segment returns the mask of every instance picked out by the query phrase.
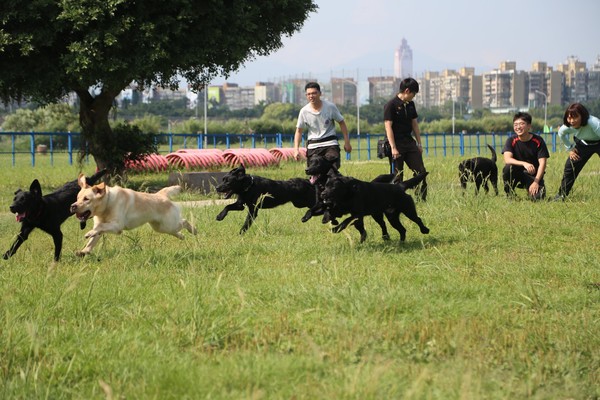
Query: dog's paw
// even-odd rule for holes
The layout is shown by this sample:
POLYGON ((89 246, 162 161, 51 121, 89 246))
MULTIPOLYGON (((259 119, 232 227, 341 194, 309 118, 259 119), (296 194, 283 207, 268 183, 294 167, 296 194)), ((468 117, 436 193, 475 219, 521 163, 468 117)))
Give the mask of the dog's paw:
POLYGON ((310 219, 311 219, 312 215, 309 210, 309 212, 308 212, 301 218, 301 222, 305 223, 306 222, 310 219))
POLYGON ((384 234, 386 235, 382 235, 382 239, 385 241, 389 241, 390 239, 390 238, 389 234, 384 234))
POLYGON ((9 259, 11 255, 9 254, 11 253, 8 252, 4 253, 3 258, 5 260, 9 259))
POLYGON ((98 233, 98 232, 94 230, 91 230, 85 234, 84 237, 84 238, 89 239, 97 235, 98 233))
POLYGON ((424 234, 428 234, 430 232, 429 228, 428 228, 424 226, 421 229, 421 233, 424 234))
POLYGON ((77 254, 75 255, 82 258, 86 256, 89 253, 87 252, 86 252, 82 250, 83 251, 78 251, 74 254, 77 254))
POLYGON ((219 213, 216 217, 217 222, 218 221, 222 221, 225 217, 228 214, 221 212, 223 213, 219 213))

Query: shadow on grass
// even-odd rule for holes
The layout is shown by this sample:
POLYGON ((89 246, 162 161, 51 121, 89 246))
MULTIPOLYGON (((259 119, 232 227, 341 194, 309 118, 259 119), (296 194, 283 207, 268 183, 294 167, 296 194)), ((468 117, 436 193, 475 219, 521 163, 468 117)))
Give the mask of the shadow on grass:
POLYGON ((392 235, 391 240, 384 240, 379 236, 369 235, 364 243, 356 243, 356 248, 360 248, 362 250, 366 250, 374 252, 388 253, 393 252, 409 252, 422 250, 442 245, 446 245, 459 241, 456 239, 447 239, 441 240, 438 238, 432 236, 417 234, 420 236, 413 236, 407 235, 406 241, 402 242, 399 240, 399 236, 392 235))

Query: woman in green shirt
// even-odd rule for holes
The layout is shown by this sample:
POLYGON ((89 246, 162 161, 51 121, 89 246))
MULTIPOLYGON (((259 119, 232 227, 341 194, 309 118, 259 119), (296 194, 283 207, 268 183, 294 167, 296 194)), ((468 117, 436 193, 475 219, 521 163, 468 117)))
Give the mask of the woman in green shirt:
POLYGON ((577 177, 589 159, 595 154, 600 155, 600 119, 590 115, 588 110, 581 103, 574 103, 569 106, 565 112, 563 119, 563 124, 559 129, 558 134, 569 152, 569 156, 566 161, 561 184, 559 191, 554 200, 559 201, 563 201, 569 194, 577 177))

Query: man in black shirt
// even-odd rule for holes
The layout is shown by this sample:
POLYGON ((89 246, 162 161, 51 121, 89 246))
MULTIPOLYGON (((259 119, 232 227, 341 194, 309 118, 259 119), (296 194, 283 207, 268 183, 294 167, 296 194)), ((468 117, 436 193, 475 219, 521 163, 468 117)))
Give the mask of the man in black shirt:
POLYGON ((514 189, 518 187, 527 189, 529 198, 533 200, 539 200, 545 197, 545 188, 543 179, 548 159, 550 157, 548 149, 545 142, 541 136, 531 133, 532 116, 528 113, 520 112, 513 117, 513 127, 515 134, 508 138, 502 151, 505 163, 503 170, 504 190, 507 195, 514 195, 514 189))
MULTIPOLYGON (((392 173, 403 173, 404 162, 413 171, 415 175, 422 172, 426 172, 422 155, 423 151, 418 123, 418 115, 413 100, 419 89, 419 84, 414 78, 406 78, 400 82, 399 93, 384 106, 384 123, 387 139, 390 143, 391 153, 389 160, 392 173)), ((424 179, 417 190, 418 199, 425 201, 427 194, 427 184, 424 179)))

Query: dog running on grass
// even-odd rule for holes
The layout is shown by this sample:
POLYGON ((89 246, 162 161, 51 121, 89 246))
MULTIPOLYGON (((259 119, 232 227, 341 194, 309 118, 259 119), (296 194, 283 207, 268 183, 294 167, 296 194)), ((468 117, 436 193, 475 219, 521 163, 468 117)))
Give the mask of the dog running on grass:
POLYGON ((90 253, 103 233, 121 234, 123 230, 130 230, 147 223, 157 232, 173 235, 181 240, 185 237, 179 232, 184 228, 192 234, 196 234, 196 229, 186 220, 181 217, 180 206, 171 201, 169 197, 179 193, 182 188, 178 185, 166 187, 155 193, 144 193, 117 186, 108 186, 103 183, 91 186, 86 181, 85 176, 80 175, 78 180, 80 188, 76 201, 71 206, 71 210, 81 222, 93 217, 95 226, 84 237, 89 240, 86 246, 76 254, 82 257, 90 253))
POLYGON ((335 234, 343 231, 352 221, 361 234, 360 241, 363 242, 366 238, 367 234, 364 228, 364 217, 368 215, 375 217, 385 215, 389 222, 400 234, 400 240, 404 241, 406 237, 406 230, 400 221, 400 214, 404 214, 419 226, 421 233, 428 234, 429 230, 423 223, 417 213, 414 201, 410 195, 406 193, 406 189, 411 189, 417 186, 426 176, 427 172, 418 175, 406 181, 394 184, 374 182, 366 182, 350 177, 341 176, 330 172, 322 194, 323 200, 332 213, 340 214, 341 213, 351 215, 332 229, 335 234))
MULTIPOLYGON (((337 225, 337 218, 341 217, 345 214, 338 208, 330 208, 326 206, 322 199, 322 193, 325 187, 325 184, 330 174, 333 175, 342 176, 337 169, 333 162, 326 159, 325 157, 312 157, 305 170, 305 173, 310 176, 310 182, 315 186, 315 205, 306 212, 301 221, 305 222, 314 216, 323 215, 322 223, 332 222, 333 225, 337 225)), ((399 176, 392 174, 383 174, 376 177, 372 182, 376 182, 392 184, 398 183, 399 176)), ((389 239, 389 234, 382 214, 372 216, 382 231, 382 237, 385 241, 389 239)), ((355 227, 360 230, 358 225, 355 227)))
MULTIPOLYGON (((62 249, 63 237, 61 225, 72 213, 70 209, 71 205, 76 199, 80 188, 77 179, 69 182, 50 194, 43 196, 40 182, 36 178, 31 184, 29 190, 25 191, 20 189, 15 192, 15 196, 9 210, 16 215, 16 220, 21 223, 21 229, 16 239, 8 251, 2 257, 7 259, 14 255, 23 242, 27 240, 30 234, 36 227, 52 236, 54 243, 54 260, 59 261, 62 249)), ((102 170, 87 179, 88 184, 95 184, 107 171, 102 170)), ((81 229, 85 229, 85 220, 81 224, 81 229)))
POLYGON ((237 195, 237 201, 228 205, 216 216, 217 221, 223 220, 227 215, 229 211, 242 211, 246 205, 249 211, 240 232, 241 235, 248 230, 257 216, 259 209, 270 209, 291 202, 297 208, 313 207, 315 202, 315 191, 308 179, 294 178, 285 181, 268 179, 263 177, 247 174, 244 165, 233 169, 224 176, 221 183, 216 188, 216 192, 225 194, 225 199, 237 195))
POLYGON ((475 194, 478 194, 482 185, 487 194, 489 191, 488 182, 491 182, 491 184, 494 189, 496 195, 498 195, 498 189, 497 185, 498 179, 498 168, 496 164, 497 156, 494 147, 488 144, 488 147, 491 152, 491 158, 477 157, 464 160, 459 164, 459 176, 461 187, 466 190, 468 180, 475 183, 475 194))

